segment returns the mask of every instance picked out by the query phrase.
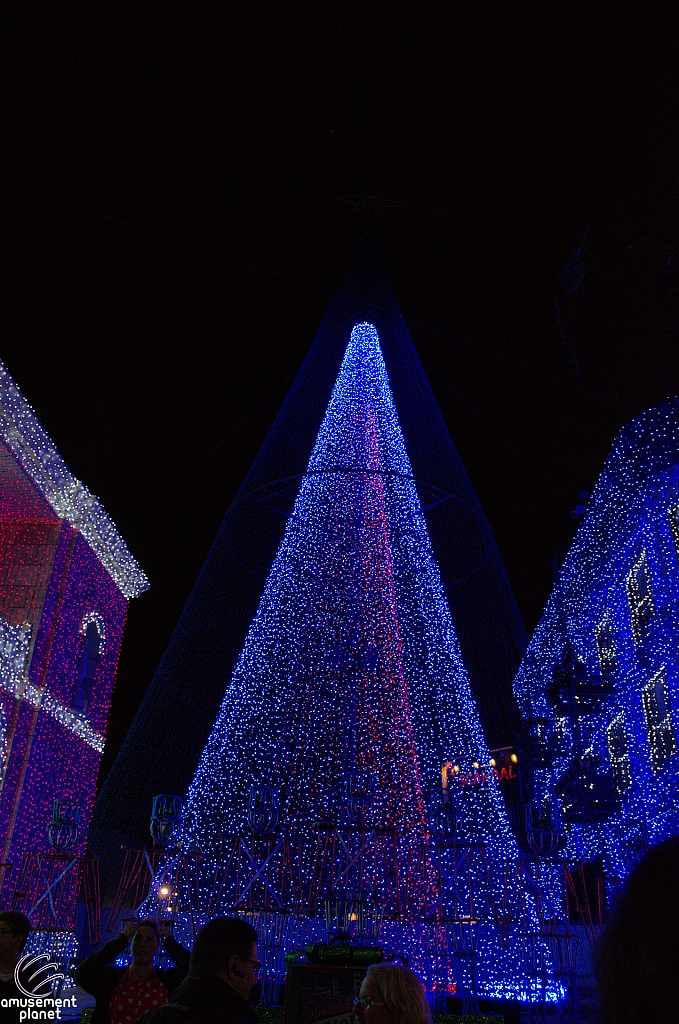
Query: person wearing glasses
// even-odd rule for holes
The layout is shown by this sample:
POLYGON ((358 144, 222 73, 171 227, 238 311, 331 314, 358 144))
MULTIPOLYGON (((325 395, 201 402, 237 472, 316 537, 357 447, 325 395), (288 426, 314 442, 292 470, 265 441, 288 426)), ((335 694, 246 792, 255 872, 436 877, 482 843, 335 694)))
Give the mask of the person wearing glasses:
POLYGON ((148 1010, 165 1004, 173 991, 185 977, 188 971, 190 954, 171 935, 167 925, 159 926, 154 919, 150 918, 128 924, 119 935, 85 960, 76 968, 75 979, 81 987, 97 999, 91 1024, 135 1024, 148 1010), (176 966, 169 969, 157 969, 154 960, 162 944, 176 966), (129 941, 132 961, 128 967, 121 967, 111 964, 127 947, 129 941))
POLYGON ((257 932, 246 922, 237 918, 219 917, 209 922, 197 933, 191 955, 190 972, 165 1006, 146 1014, 142 1019, 142 1024, 257 1024, 257 1016, 253 1006, 248 1003, 248 999, 257 985, 262 967, 258 959, 257 932))
POLYGON ((32 927, 28 918, 23 913, 8 911, 0 912, 0 999, 9 997, 9 992, 14 998, 18 992, 14 980, 14 972, 32 927))
POLYGON ((387 962, 371 965, 360 988, 359 995, 354 1006, 354 1012, 360 1024, 432 1024, 430 1010, 422 983, 413 971, 405 966, 387 962))

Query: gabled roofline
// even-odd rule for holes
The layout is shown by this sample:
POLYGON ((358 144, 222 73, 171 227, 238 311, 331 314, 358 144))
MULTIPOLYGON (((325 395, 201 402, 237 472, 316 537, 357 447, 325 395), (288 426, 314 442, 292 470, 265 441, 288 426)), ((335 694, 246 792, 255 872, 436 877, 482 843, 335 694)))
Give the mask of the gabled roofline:
POLYGON ((60 519, 65 519, 79 530, 99 560, 126 598, 136 597, 149 588, 149 581, 134 558, 100 501, 71 472, 27 401, 2 362, 0 360, 0 437, 60 519))

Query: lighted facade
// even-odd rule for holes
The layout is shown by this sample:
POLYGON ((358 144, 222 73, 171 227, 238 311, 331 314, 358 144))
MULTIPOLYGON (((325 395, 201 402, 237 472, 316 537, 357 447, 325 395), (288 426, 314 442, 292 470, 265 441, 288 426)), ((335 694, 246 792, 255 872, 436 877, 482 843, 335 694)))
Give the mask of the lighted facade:
POLYGON ((68 816, 80 815, 79 835, 71 850, 74 855, 84 854, 128 602, 149 585, 97 498, 74 478, 4 366, 0 365, 0 862, 12 870, 3 869, 6 903, 24 854, 50 852, 48 833, 55 800, 61 800, 68 816))
POLYGON ((535 800, 539 810, 550 807, 556 826, 567 836, 567 855, 600 863, 609 888, 624 877, 643 848, 679 831, 679 499, 679 400, 673 399, 633 420, 617 437, 552 594, 532 638, 515 681, 515 694, 533 737, 535 800))

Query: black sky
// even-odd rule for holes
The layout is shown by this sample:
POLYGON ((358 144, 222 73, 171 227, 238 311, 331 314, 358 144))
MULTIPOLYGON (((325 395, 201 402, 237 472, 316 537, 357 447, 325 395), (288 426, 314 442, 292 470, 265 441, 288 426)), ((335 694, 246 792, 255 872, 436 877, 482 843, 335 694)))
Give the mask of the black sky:
POLYGON ((380 191, 405 204, 372 222, 404 315, 473 344, 410 325, 443 413, 495 532, 527 628, 533 629, 552 585, 552 552, 571 542, 578 491, 592 488, 615 433, 640 409, 616 406, 549 377, 568 379, 554 315, 554 280, 593 215, 639 188, 677 179, 677 17, 651 5, 611 7, 580 3, 392 5, 348 2, 343 4, 251 5, 184 4, 39 6, 6 35, 0 149, 0 238, 2 246, 0 354, 76 475, 101 497, 152 583, 153 590, 131 604, 104 762, 108 768, 162 653, 223 514, 281 405, 285 387, 268 396, 298 368, 349 260, 366 222, 334 196, 380 191), (308 288, 184 246, 182 240, 315 287, 308 288), (231 435, 152 512, 135 522, 231 430, 231 435))

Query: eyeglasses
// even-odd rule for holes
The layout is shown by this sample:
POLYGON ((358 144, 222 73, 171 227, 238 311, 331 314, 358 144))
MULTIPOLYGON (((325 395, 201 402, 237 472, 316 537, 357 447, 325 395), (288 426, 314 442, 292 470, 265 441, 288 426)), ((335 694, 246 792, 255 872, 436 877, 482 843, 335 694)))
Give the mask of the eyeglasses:
POLYGON ((366 997, 359 997, 355 999, 354 1006, 360 1005, 362 1009, 367 1010, 374 1006, 381 1007, 385 1007, 386 1003, 366 997))
POLYGON ((256 976, 260 974, 263 968, 263 966, 260 962, 250 958, 244 957, 238 957, 244 962, 248 962, 252 964, 254 968, 254 972, 256 976))

